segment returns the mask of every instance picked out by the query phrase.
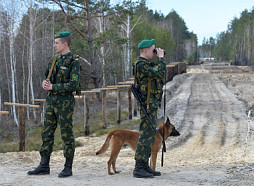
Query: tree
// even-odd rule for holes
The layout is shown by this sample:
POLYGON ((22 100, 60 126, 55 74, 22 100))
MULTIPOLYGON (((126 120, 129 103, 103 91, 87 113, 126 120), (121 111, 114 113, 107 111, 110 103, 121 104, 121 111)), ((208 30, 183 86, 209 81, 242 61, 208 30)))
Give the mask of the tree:
POLYGON ((190 32, 189 34, 188 29, 183 19, 179 16, 175 10, 173 10, 166 16, 165 21, 166 19, 166 26, 170 31, 172 34, 173 39, 175 43, 175 54, 172 58, 173 61, 182 61, 186 56, 185 57, 184 46, 184 41, 187 39, 191 39, 190 36, 190 32))
POLYGON ((96 1, 88 0, 81 1, 77 0, 70 1, 68 0, 64 1, 64 5, 61 0, 51 0, 54 2, 59 5, 66 19, 70 25, 82 38, 88 42, 89 52, 88 52, 90 64, 91 64, 91 76, 94 80, 94 84, 96 88, 100 87, 100 78, 98 72, 98 62, 96 57, 95 59, 95 54, 94 41, 95 41, 102 38, 100 37, 96 37, 93 33, 93 19, 97 17, 98 9, 97 10, 98 4, 96 1), (80 23, 76 25, 75 24, 74 19, 78 19, 83 22, 82 26, 87 25, 84 30, 80 30, 84 28, 79 28, 77 25, 81 24, 80 23), (76 10, 73 9, 75 8, 76 10))
MULTIPOLYGON (((10 38, 9 42, 10 52, 10 58, 11 76, 11 86, 12 102, 15 103, 16 101, 16 86, 15 82, 16 74, 16 60, 14 48, 14 42, 15 38, 14 33, 14 21, 15 15, 14 0, 11 0, 10 17, 10 26, 9 30, 10 38)), ((14 120, 16 124, 17 125, 18 125, 18 121, 16 112, 16 108, 14 104, 13 106, 13 110, 14 120)))
POLYGON ((254 57, 253 44, 254 34, 253 30, 254 26, 254 11, 248 12, 248 10, 244 10, 241 14, 239 18, 234 17, 232 21, 229 23, 228 30, 224 33, 222 33, 218 36, 217 41, 216 50, 219 55, 220 58, 223 58, 234 61, 236 65, 251 65, 252 63, 252 58, 254 57))

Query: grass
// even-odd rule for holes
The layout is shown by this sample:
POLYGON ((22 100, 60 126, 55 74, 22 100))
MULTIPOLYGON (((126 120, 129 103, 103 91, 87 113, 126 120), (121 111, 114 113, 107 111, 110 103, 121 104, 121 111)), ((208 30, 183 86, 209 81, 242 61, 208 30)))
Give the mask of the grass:
MULTIPOLYGON (((128 129, 130 130, 137 129, 139 125, 139 120, 128 120, 128 112, 124 111, 121 113, 121 117, 124 122, 120 124, 116 124, 116 110, 113 109, 107 112, 107 128, 103 130, 102 114, 103 113, 99 112, 95 115, 90 116, 89 120, 91 136, 99 136, 110 132, 117 129, 128 129)), ((25 143, 26 147, 26 151, 39 151, 42 143, 41 139, 41 135, 42 127, 33 127, 26 131, 26 139, 25 143)), ((19 144, 19 140, 18 142, 17 135, 18 131, 14 131, 7 133, 1 133, 1 135, 4 134, 4 138, 0 143, 0 153, 13 152, 18 152, 19 144)), ((82 115, 75 116, 75 122, 73 123, 73 127, 74 137, 84 136, 84 125, 82 115)), ((54 151, 63 150, 63 143, 61 137, 60 131, 60 127, 58 126, 55 132, 54 146, 53 149, 54 151)), ((81 146, 81 144, 76 141, 76 147, 81 146)))
POLYGON ((119 129, 126 129, 130 130, 137 129, 138 125, 139 127, 140 120, 131 120, 131 121, 120 124, 113 127, 109 129, 101 129, 96 132, 96 136, 99 136, 110 133, 111 131, 119 129))

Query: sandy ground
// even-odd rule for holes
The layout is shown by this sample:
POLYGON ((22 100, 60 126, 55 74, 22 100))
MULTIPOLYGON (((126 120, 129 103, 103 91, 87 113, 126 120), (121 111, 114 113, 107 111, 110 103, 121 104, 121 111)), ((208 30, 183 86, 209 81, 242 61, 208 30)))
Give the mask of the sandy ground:
MULTIPOLYGON (((254 77, 253 73, 241 73, 242 70, 220 66, 206 64, 206 65, 190 67, 188 73, 175 76, 173 80, 166 85, 167 94, 166 114, 182 135, 179 137, 171 137, 166 141, 167 151, 164 155, 164 166, 160 167, 161 157, 161 150, 159 153, 157 161, 157 170, 162 171, 162 176, 151 179, 139 179, 131 177, 134 165, 134 152, 128 147, 122 149, 117 160, 116 167, 122 173, 111 176, 107 174, 107 163, 110 154, 110 150, 100 156, 95 156, 95 153, 104 142, 106 135, 99 137, 80 137, 75 140, 82 142, 83 146, 76 148, 75 158, 73 168, 73 176, 68 178, 61 179, 57 177, 58 173, 63 169, 64 159, 61 151, 52 153, 51 164, 51 174, 43 176, 27 176, 27 171, 32 169, 37 166, 40 160, 39 152, 30 152, 8 153, 0 154, 0 170, 1 174, 0 185, 247 185, 253 185, 254 179, 254 156, 254 140, 251 132, 246 146, 246 140, 248 125, 248 121, 247 116, 249 109, 253 109, 254 99, 254 77), (213 73, 214 68, 218 73, 213 73)), ((249 124, 253 127, 253 120, 251 116, 249 124)), ((160 117, 163 113, 163 109, 158 112, 160 117)))

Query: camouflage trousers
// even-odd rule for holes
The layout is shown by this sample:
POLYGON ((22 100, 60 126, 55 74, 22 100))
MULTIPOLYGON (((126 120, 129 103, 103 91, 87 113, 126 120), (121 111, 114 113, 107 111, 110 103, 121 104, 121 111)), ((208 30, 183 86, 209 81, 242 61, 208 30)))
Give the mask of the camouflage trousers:
POLYGON ((72 113, 73 115, 75 101, 73 96, 72 95, 68 96, 52 95, 48 95, 50 96, 47 96, 47 105, 46 107, 44 120, 44 124, 42 132, 42 144, 40 152, 41 156, 50 156, 53 150, 54 140, 54 134, 58 124, 60 125, 61 135, 61 137, 64 143, 64 156, 65 158, 69 158, 74 157, 75 148, 75 144, 73 132, 72 127, 73 129, 72 120, 72 113))
MULTIPOLYGON (((140 130, 139 128, 140 136, 137 145, 136 151, 135 154, 135 160, 141 162, 147 162, 149 159, 151 155, 151 148, 153 144, 155 139, 156 133, 154 129, 151 125, 149 121, 141 109, 140 113, 141 117, 140 130)), ((148 115, 152 122, 155 127, 156 125, 157 113, 157 109, 152 109, 148 110, 148 115)))

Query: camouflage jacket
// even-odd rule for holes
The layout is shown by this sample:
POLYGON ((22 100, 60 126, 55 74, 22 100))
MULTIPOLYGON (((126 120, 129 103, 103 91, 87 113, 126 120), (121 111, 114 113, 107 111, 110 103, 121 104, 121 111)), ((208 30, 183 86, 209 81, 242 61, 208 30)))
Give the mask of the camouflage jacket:
POLYGON ((149 104, 149 108, 158 108, 160 105, 161 100, 163 92, 163 82, 162 80, 164 77, 166 69, 165 59, 164 58, 160 58, 158 64, 151 62, 147 59, 140 57, 139 57, 137 61, 138 62, 133 63, 133 72, 134 76, 136 79, 136 88, 144 103, 143 104, 147 105, 148 87, 148 81, 150 78, 151 82, 151 86, 149 104), (136 67, 136 76, 135 73, 135 65, 136 67))
MULTIPOLYGON (((79 61, 78 56, 73 55, 72 52, 70 52, 64 55, 58 54, 58 56, 50 78, 50 82, 53 84, 52 89, 55 92, 62 93, 75 91, 79 89, 80 77, 80 65, 79 61)), ((51 67, 53 60, 48 64, 48 67, 45 74, 45 80, 49 74, 49 70, 51 67)))

